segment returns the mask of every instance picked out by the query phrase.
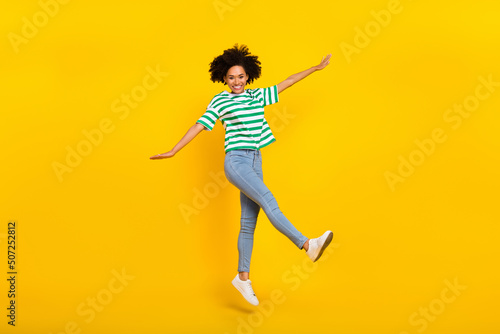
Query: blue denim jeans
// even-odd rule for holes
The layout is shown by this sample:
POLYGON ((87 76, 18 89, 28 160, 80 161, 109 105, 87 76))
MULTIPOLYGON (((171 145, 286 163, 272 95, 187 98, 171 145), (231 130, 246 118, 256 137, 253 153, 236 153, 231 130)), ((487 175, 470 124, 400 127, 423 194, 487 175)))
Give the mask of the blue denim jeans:
POLYGON ((224 167, 225 174, 228 180, 240 190, 241 214, 241 226, 238 241, 239 260, 238 267, 238 272, 249 272, 250 262, 253 246, 254 232, 259 211, 261 207, 268 218, 275 228, 287 237, 300 249, 308 239, 297 230, 283 214, 280 210, 274 196, 263 182, 262 163, 262 158, 260 150, 246 149, 238 149, 227 152, 225 156, 224 167))

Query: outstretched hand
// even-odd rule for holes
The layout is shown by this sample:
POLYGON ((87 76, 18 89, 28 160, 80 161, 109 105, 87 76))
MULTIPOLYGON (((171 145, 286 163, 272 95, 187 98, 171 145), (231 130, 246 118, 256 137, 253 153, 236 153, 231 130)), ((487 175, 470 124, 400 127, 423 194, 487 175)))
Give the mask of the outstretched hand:
POLYGON ((324 69, 329 63, 329 61, 332 55, 330 54, 325 57, 323 57, 323 58, 319 65, 315 66, 315 69, 318 70, 324 69))
POLYGON ((150 157, 150 159, 154 160, 161 159, 170 158, 174 156, 176 154, 171 151, 164 153, 155 155, 150 157))

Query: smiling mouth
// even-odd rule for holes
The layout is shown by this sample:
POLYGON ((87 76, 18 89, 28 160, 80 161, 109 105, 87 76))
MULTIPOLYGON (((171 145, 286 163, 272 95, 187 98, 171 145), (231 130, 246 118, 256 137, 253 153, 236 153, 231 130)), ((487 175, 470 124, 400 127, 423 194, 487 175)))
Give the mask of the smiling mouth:
POLYGON ((233 86, 233 88, 237 89, 241 89, 242 87, 242 85, 238 85, 240 86, 233 86))

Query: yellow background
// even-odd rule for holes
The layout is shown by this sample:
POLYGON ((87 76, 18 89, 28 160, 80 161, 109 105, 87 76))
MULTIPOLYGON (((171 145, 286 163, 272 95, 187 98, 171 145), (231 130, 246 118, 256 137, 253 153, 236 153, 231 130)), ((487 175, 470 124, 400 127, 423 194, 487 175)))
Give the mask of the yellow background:
POLYGON ((500 81, 500 4, 496 1, 401 1, 386 26, 372 32, 369 43, 347 58, 341 49, 342 42, 355 46, 356 31, 376 22, 371 12, 389 9, 389 1, 266 1, 262 0, 178 1, 72 1, 61 5, 45 23, 38 1, 17 1, 1 6, 1 144, 0 277, 7 277, 6 233, 9 220, 18 221, 17 327, 7 326, 7 280, 0 282, 1 333, 385 333, 500 333, 498 314, 500 296, 498 198, 500 86, 476 108, 455 130, 443 117, 448 109, 474 95, 482 77, 500 81), (267 87, 318 63, 325 54, 333 53, 330 65, 280 94, 280 102, 265 109, 278 142, 263 149, 264 178, 286 216, 310 239, 331 228, 336 236, 328 254, 316 267, 304 261, 306 255, 272 227, 262 211, 259 218, 250 277, 262 305, 256 308, 245 302, 231 284, 237 268, 237 240, 239 228, 239 190, 214 176, 223 171, 223 128, 218 122, 213 132, 203 132, 171 160, 149 161, 151 155, 168 151, 204 111, 213 96, 228 87, 209 82, 208 65, 213 58, 236 43, 247 44, 263 63, 262 77, 247 88, 267 87), (386 172, 398 173, 399 155, 407 159, 418 148, 414 141, 428 139, 434 129, 441 128, 447 137, 405 181, 391 189, 385 177, 386 172), (58 179, 52 164, 66 164, 67 146, 73 149, 87 141, 83 131, 94 131, 107 118, 114 128, 71 170, 58 179), (112 103, 142 85, 149 68, 169 73, 128 115, 114 112, 112 103), (22 36, 23 17, 32 23, 34 15, 44 25, 16 50, 8 36, 22 36), (77 311, 81 304, 96 298, 109 298, 92 320, 77 311), (455 281, 464 287, 451 303, 443 303, 442 291, 455 281), (119 292, 110 294, 109 284, 119 287, 113 273, 124 271, 131 277, 119 292), (431 307, 437 315, 427 319, 418 313, 431 307), (197 211, 186 217, 181 211, 188 206, 197 211), (221 14, 216 7, 226 5, 221 14))

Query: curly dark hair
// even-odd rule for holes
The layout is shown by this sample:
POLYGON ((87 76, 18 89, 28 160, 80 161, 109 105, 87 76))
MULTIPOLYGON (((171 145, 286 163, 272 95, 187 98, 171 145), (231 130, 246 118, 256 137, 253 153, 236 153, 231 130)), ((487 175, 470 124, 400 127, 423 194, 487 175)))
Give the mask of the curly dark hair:
POLYGON ((216 82, 221 82, 225 84, 224 77, 232 66, 242 66, 248 76, 247 83, 251 84, 254 80, 259 78, 261 74, 261 63, 256 55, 251 55, 246 45, 239 46, 236 44, 231 48, 225 50, 222 55, 217 56, 210 64, 209 72, 211 81, 216 82))

